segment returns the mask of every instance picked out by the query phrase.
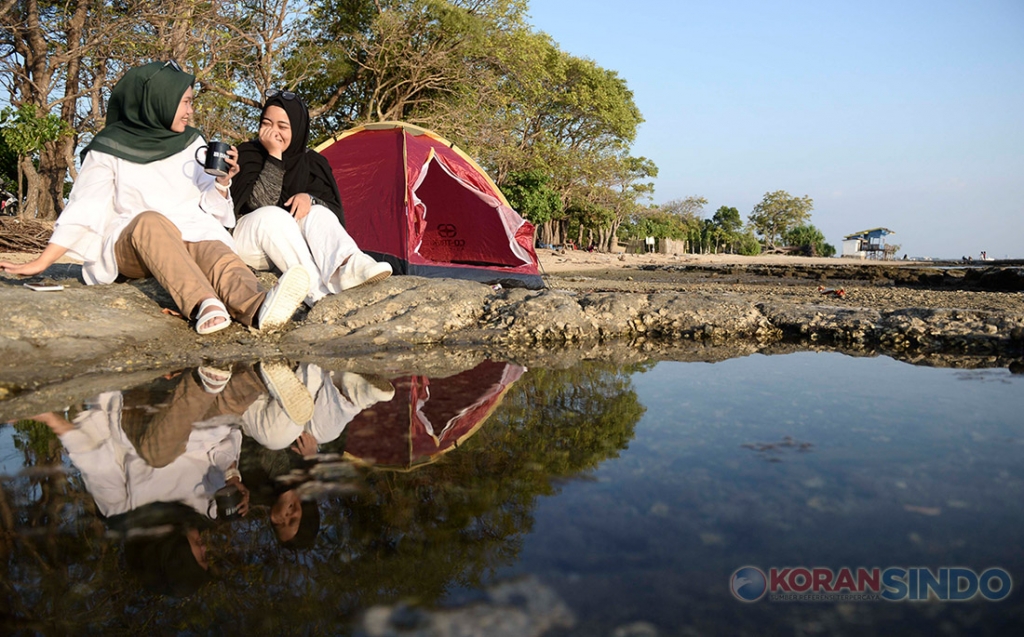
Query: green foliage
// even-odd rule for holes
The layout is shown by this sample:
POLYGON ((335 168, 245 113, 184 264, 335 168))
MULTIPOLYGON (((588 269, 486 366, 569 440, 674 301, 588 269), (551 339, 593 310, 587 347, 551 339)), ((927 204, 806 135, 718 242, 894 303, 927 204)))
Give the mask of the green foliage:
POLYGON ((732 253, 737 252, 737 247, 741 237, 742 222, 739 211, 734 207, 721 206, 715 213, 711 220, 715 230, 714 235, 716 246, 720 243, 732 253))
MULTIPOLYGON (((86 139, 103 125, 105 93, 128 67, 154 59, 175 58, 198 77, 195 123, 204 133, 237 142, 252 137, 263 90, 273 87, 298 91, 311 108, 311 139, 318 142, 355 125, 382 120, 402 120, 438 131, 477 159, 500 185, 520 190, 510 194, 526 217, 563 235, 571 225, 611 240, 620 223, 638 211, 654 188, 649 179, 658 173, 652 161, 628 153, 643 118, 624 78, 588 59, 571 55, 528 23, 528 0, 242 0, 230 3, 160 2, 42 4, 34 39, 17 25, 31 18, 24 3, 15 3, 9 15, 0 17, 0 41, 16 51, 22 46, 47 59, 50 84, 19 83, 16 78, 33 74, 15 57, 0 65, 0 79, 15 91, 13 103, 58 104, 77 135, 86 139), (38 42, 49 42, 47 51, 36 51, 38 42)), ((62 164, 70 153, 44 153, 41 161, 62 164)), ((40 166, 40 174, 53 175, 71 166, 40 166)), ((38 149, 44 136, 23 135, 34 139, 28 146, 38 149)))
POLYGON ((783 235, 782 240, 787 246, 797 246, 803 248, 809 256, 817 256, 832 257, 836 252, 835 247, 827 243, 822 232, 811 224, 794 227, 788 231, 783 235))
POLYGON ((0 132, 8 148, 19 156, 30 156, 42 149, 46 143, 56 141, 73 133, 69 125, 54 114, 39 115, 36 105, 26 104, 13 111, 10 107, 0 110, 0 132))
POLYGON ((58 440, 56 435, 45 424, 32 420, 22 420, 14 423, 15 433, 13 437, 15 448, 36 459, 44 459, 50 456, 53 444, 58 440))
POLYGON ((715 213, 712 219, 716 226, 724 232, 730 234, 738 234, 742 227, 742 221, 738 209, 734 207, 721 206, 715 213))
POLYGON ((13 192, 17 192, 18 157, 16 153, 8 146, 5 136, 0 133, 0 188, 13 192))
POLYGON ((662 210, 679 218, 686 226, 695 227, 699 223, 703 215, 703 209, 707 204, 706 198, 694 195, 689 197, 672 200, 660 206, 662 210))
POLYGON ((756 256, 762 253, 762 247, 760 242, 755 235, 752 229, 740 235, 737 242, 736 250, 738 254, 749 256, 756 256))
POLYGON ((780 190, 766 193, 761 202, 756 205, 748 218, 749 222, 757 234, 761 236, 768 247, 774 247, 777 240, 793 228, 806 223, 810 218, 810 213, 813 208, 813 201, 809 196, 799 197, 793 197, 787 191, 780 190))
POLYGON ((689 229, 684 219, 678 216, 657 207, 640 210, 620 226, 619 233, 620 238, 624 240, 638 240, 649 236, 653 237, 680 240, 685 238, 689 229))
POLYGON ((561 215, 562 211, 561 200, 557 192, 551 189, 549 185, 550 178, 539 171, 534 170, 522 172, 511 173, 500 188, 513 208, 529 221, 536 225, 543 224, 561 215))

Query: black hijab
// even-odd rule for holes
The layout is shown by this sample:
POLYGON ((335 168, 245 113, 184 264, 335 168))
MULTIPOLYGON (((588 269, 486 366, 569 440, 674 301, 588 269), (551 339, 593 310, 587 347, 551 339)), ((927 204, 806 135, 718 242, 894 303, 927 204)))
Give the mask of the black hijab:
MULTIPOLYGON (((305 104, 297 97, 286 99, 279 94, 267 99, 261 113, 261 122, 269 106, 278 106, 286 112, 291 126, 292 137, 289 146, 281 155, 285 173, 278 205, 283 207, 284 202, 296 194, 308 193, 334 212, 344 226, 343 210, 339 191, 330 166, 324 157, 307 147, 309 139, 309 115, 305 104)), ((236 214, 241 216, 255 209, 247 202, 269 155, 257 137, 238 146, 240 172, 234 177, 231 188, 236 214)))

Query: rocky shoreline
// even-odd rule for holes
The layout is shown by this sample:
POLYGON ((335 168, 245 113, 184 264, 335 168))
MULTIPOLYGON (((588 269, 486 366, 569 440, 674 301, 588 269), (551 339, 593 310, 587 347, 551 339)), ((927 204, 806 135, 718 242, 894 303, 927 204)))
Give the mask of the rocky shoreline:
MULTIPOLYGON (((19 417, 48 402, 90 392, 91 379, 129 376, 198 365, 206 361, 281 357, 348 361, 367 371, 409 370, 463 356, 503 358, 534 366, 560 366, 592 358, 622 361, 649 359, 716 360, 751 354, 827 348, 857 355, 888 355, 915 363, 964 367, 1008 367, 1018 371, 1024 352, 1024 293, 1013 288, 1024 276, 1017 265, 966 269, 951 276, 931 268, 853 264, 719 265, 627 264, 573 272, 570 265, 547 275, 548 290, 501 289, 466 281, 401 277, 325 299, 281 333, 255 333, 236 325, 215 335, 197 336, 182 319, 161 311, 173 304, 154 281, 89 287, 76 280, 74 267, 61 266, 36 279, 65 284, 61 292, 37 292, 24 288, 21 280, 0 277, 0 400, 5 418, 19 417)), ((264 274, 264 283, 273 284, 273 276, 264 274)))

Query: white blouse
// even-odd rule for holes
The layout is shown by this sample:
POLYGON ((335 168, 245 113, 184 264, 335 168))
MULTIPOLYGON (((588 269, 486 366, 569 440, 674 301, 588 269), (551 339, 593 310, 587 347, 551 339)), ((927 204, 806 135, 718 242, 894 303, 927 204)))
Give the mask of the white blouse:
POLYGON ((242 434, 233 424, 238 416, 224 415, 193 424, 184 452, 166 466, 154 468, 141 458, 121 426, 123 400, 121 392, 107 392, 100 395, 89 408, 75 417, 76 428, 59 436, 72 462, 80 471, 87 488, 101 514, 107 517, 124 513, 154 502, 182 502, 206 517, 216 518, 217 514, 213 501, 215 492, 225 485, 225 472, 238 461, 241 448, 242 434))
POLYGON ((156 211, 170 219, 181 232, 184 242, 215 240, 223 242, 234 250, 234 242, 226 229, 235 226, 234 206, 230 195, 226 198, 217 190, 214 176, 208 175, 194 157, 197 150, 206 143, 200 136, 185 150, 164 159, 144 164, 132 162, 98 151, 89 151, 71 191, 68 204, 57 220, 51 242, 68 249, 70 255, 83 260, 83 276, 88 284, 112 283, 118 275, 114 246, 125 226, 137 215, 146 211, 156 211))

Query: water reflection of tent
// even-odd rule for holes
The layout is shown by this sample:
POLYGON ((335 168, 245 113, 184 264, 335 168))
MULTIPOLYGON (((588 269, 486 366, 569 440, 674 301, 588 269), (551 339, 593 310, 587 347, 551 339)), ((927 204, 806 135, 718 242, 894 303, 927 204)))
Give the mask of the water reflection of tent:
POLYGON ((393 399, 386 403, 378 403, 355 417, 346 428, 345 455, 350 458, 373 463, 378 467, 410 469, 432 462, 476 433, 502 400, 507 390, 527 369, 510 363, 486 361, 471 369, 445 378, 432 378, 416 375, 391 379, 396 391, 393 399))

